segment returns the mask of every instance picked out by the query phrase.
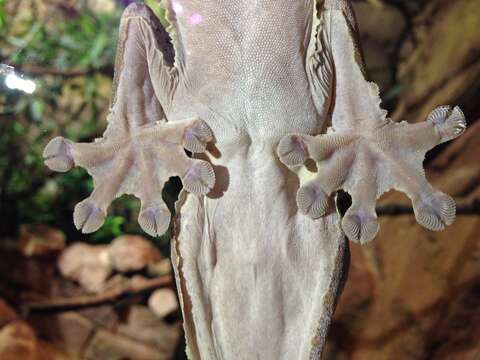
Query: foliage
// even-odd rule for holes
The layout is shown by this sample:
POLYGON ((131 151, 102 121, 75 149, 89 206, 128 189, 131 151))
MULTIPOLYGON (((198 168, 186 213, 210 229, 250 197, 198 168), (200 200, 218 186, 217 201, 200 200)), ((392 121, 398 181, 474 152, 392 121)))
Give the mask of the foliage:
MULTIPOLYGON (((46 223, 63 229, 70 238, 79 238, 80 234, 73 228, 71 213, 75 204, 88 196, 92 189, 92 182, 87 173, 78 168, 64 174, 51 173, 44 165, 41 154, 46 143, 54 136, 63 135, 73 140, 90 141, 100 136, 104 129, 108 109, 119 19, 122 9, 116 5, 110 12, 99 12, 83 4, 75 7, 65 7, 60 2, 56 5, 33 1, 8 2, 0 0, 0 62, 14 66, 18 74, 22 74, 36 82, 37 90, 31 95, 7 88, 4 84, 4 77, 0 75, 0 211, 2 218, 0 225, 0 235, 14 235, 20 223, 46 223)), ((138 207, 137 201, 130 197, 123 197, 114 203, 109 217, 100 231, 88 237, 89 241, 104 242, 124 232, 135 233, 140 231, 136 222, 138 207)))

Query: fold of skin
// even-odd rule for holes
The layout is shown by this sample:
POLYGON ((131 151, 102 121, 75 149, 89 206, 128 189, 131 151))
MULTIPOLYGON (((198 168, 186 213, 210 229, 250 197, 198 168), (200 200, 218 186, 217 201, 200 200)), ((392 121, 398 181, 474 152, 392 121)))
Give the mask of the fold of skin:
MULTIPOLYGON (((144 5, 129 5, 122 18, 117 55, 114 92, 108 126, 103 138, 90 144, 77 144, 62 138, 54 138, 45 150, 46 164, 56 171, 66 171, 74 165, 84 166, 94 178, 95 192, 75 208, 75 225, 84 232, 94 232, 103 223, 108 205, 124 192, 140 197, 142 204, 139 222, 144 230, 155 237, 167 229, 170 217, 161 197, 161 189, 170 176, 181 176, 185 189, 176 205, 172 258, 184 319, 188 355, 192 359, 318 359, 321 355, 331 317, 348 269, 348 244, 340 225, 340 218, 327 194, 340 187, 351 168, 359 170, 360 181, 352 180, 357 202, 343 229, 355 241, 370 240, 376 229, 373 215, 363 213, 363 207, 372 208, 379 189, 376 181, 365 181, 368 171, 384 160, 379 154, 393 131, 381 135, 386 114, 379 106, 379 96, 364 78, 356 39, 356 22, 349 2, 345 0, 239 0, 165 0, 171 24, 168 34, 151 11, 144 5), (316 176, 309 167, 299 166, 289 169, 285 164, 303 165, 304 159, 313 148, 315 160, 328 161, 325 170, 319 169, 317 180, 327 189, 305 188, 316 176), (322 132, 327 125, 343 131, 341 137, 322 138, 320 145, 306 143, 322 132), (370 134, 369 128, 381 134, 366 141, 361 137, 358 147, 346 148, 356 137, 370 134), (187 158, 183 149, 192 151, 194 159, 187 158), (371 156, 370 145, 376 146, 376 156, 371 156), (363 150, 361 156, 356 156, 356 148, 363 150)), ((414 147, 424 140, 433 144, 458 135, 455 126, 464 126, 460 110, 454 114, 444 107, 432 115, 432 122, 423 125, 420 139, 398 129, 400 143, 414 147)), ((451 203, 443 198, 415 196, 424 223, 440 227, 453 221, 451 203), (445 204, 441 220, 433 210, 437 204, 445 204)), ((409 181, 409 189, 429 189, 421 176, 405 174, 406 165, 394 170, 409 181)), ((418 155, 399 152, 407 163, 411 156, 418 164, 418 155)), ((387 170, 387 178, 396 174, 387 170)))

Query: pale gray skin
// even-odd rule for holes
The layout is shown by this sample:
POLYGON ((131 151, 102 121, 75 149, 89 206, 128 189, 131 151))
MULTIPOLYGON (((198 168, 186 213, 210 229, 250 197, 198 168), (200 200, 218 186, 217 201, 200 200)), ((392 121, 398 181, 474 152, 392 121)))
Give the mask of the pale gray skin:
POLYGON ((432 189, 423 176, 422 162, 426 149, 460 135, 466 124, 460 109, 441 108, 430 115, 429 121, 414 125, 392 123, 380 108, 378 90, 364 79, 355 42, 356 24, 348 0, 319 2, 317 12, 314 0, 194 0, 169 0, 165 4, 169 10, 174 51, 169 44, 167 34, 149 9, 140 5, 129 5, 122 19, 111 113, 104 137, 92 144, 76 144, 60 137, 53 140, 45 149, 46 164, 55 170, 66 171, 75 164, 85 167, 94 178, 96 191, 74 209, 75 224, 86 233, 100 228, 111 200, 123 193, 132 193, 142 200, 139 224, 151 235, 163 234, 171 219, 159 193, 170 175, 181 175, 185 190, 177 202, 172 257, 183 312, 189 358, 197 359, 318 359, 321 355, 333 310, 348 266, 348 248, 345 236, 362 243, 373 239, 378 228, 374 207, 376 198, 391 187, 405 191, 413 200, 417 218, 422 225, 438 230, 451 223, 456 210, 451 198, 432 189), (341 187, 351 193, 354 204, 341 222, 328 196, 341 187), (318 174, 310 172, 303 164, 309 157, 317 163, 318 174), (203 154, 188 158, 182 148, 203 154), (319 135, 327 126, 331 127, 328 135, 319 135))

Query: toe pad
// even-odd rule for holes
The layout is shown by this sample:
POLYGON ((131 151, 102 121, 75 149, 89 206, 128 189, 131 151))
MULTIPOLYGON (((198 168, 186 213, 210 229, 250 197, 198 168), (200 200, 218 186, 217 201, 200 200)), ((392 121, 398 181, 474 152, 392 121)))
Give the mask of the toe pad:
POLYGON ((184 148, 194 153, 200 153, 205 152, 207 143, 213 140, 213 135, 211 130, 209 126, 205 122, 201 120, 197 120, 194 125, 186 128, 184 136, 184 148))
POLYGON ((297 135, 291 135, 283 138, 280 142, 277 149, 278 155, 280 159, 285 165, 290 166, 302 165, 306 160, 308 156, 307 151, 307 147, 304 141, 301 136, 297 135))
POLYGON ((72 156, 70 147, 71 147, 70 141, 62 137, 56 137, 49 142, 45 148, 43 154, 44 159, 45 157, 45 163, 51 170, 59 172, 65 172, 71 169, 74 165, 74 161, 72 156))
POLYGON ((170 213, 166 207, 167 206, 155 205, 141 210, 139 216, 138 221, 142 229, 148 234, 154 237, 159 236, 163 234, 167 231, 170 224, 170 213))
POLYGON ((414 212, 418 223, 429 230, 438 231, 445 229, 445 227, 452 224, 455 218, 456 212, 456 207, 455 202, 449 195, 438 192, 423 197, 413 202, 414 212))
POLYGON ((87 199, 75 205, 74 214, 74 223, 77 229, 82 231, 85 234, 94 232, 100 228, 103 224, 105 220, 106 214, 100 207, 96 205, 88 199, 87 199))
POLYGON ((460 108, 457 105, 453 110, 448 106, 442 106, 432 111, 426 120, 433 123, 438 128, 444 142, 455 138, 461 135, 465 131, 466 127, 466 121, 465 116, 460 108))
POLYGON ((379 224, 376 217, 365 213, 360 211, 349 210, 346 214, 342 221, 342 228, 347 237, 352 241, 362 244, 364 244, 374 239, 379 229, 379 224))
POLYGON ((329 202, 328 201, 328 195, 318 185, 314 184, 309 184, 302 187, 298 190, 296 199, 297 205, 300 211, 311 218, 316 219, 324 216, 327 211, 329 202))
POLYGON ((185 189, 189 192, 199 195, 204 195, 208 193, 213 187, 215 183, 215 174, 213 169, 210 163, 200 160, 196 160, 187 172, 182 179, 183 184, 185 189))

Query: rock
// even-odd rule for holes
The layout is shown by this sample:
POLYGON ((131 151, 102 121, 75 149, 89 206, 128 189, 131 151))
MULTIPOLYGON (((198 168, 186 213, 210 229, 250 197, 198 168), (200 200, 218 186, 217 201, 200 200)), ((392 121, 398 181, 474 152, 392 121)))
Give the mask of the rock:
POLYGON ((150 327, 161 322, 154 314, 150 308, 142 305, 134 305, 129 310, 127 322, 128 326, 132 329, 137 330, 143 327, 150 327))
POLYGON ((132 235, 126 235, 115 238, 109 247, 108 251, 112 265, 117 271, 124 272, 137 271, 145 268, 148 264, 159 261, 161 257, 159 251, 153 246, 151 242, 140 236, 132 235))
POLYGON ((126 359, 133 360, 164 360, 171 359, 171 357, 167 357, 154 347, 139 342, 126 336, 119 334, 115 334, 99 328, 90 342, 85 352, 85 359, 92 360, 122 360, 126 359))
POLYGON ((0 329, 2 328, 9 323, 19 320, 19 316, 18 315, 4 300, 0 298, 0 329))
POLYGON ((36 360, 72 360, 71 354, 64 353, 51 344, 41 340, 37 341, 37 345, 36 360))
POLYGON ((127 235, 116 238, 110 245, 99 245, 95 246, 81 243, 77 243, 70 246, 63 252, 58 262, 58 267, 62 275, 78 282, 86 290, 92 292, 99 292, 105 289, 107 280, 114 270, 122 272, 129 272, 142 270, 150 264, 158 263, 161 258, 159 251, 147 240, 140 236, 130 235, 127 235))
POLYGON ((24 257, 17 249, 13 250, 9 249, 1 249, 0 270, 0 277, 2 280, 0 283, 0 292, 9 298, 14 299, 17 293, 23 289, 27 289, 41 294, 48 294, 51 289, 53 277, 56 271, 54 257, 24 257), (14 284, 17 286, 10 286, 14 284))
POLYGON ((449 310, 445 317, 438 323, 435 329, 431 333, 431 343, 438 344, 438 347, 433 347, 431 353, 432 360, 476 360, 480 358, 480 285, 477 283, 475 291, 460 291, 461 294, 453 301, 449 304, 449 310))
POLYGON ((0 359, 5 360, 35 360, 36 356, 37 338, 32 328, 27 323, 20 321, 16 321, 4 326, 0 331, 0 359))
POLYGON ((29 324, 20 320, 16 320, 2 327, 0 331, 0 360, 70 360, 71 358, 57 349, 51 344, 38 339, 34 331, 29 324))
POLYGON ((108 250, 108 246, 96 246, 80 243, 75 243, 67 248, 62 254, 58 261, 58 267, 62 275, 78 282, 85 290, 92 292, 99 292, 103 290, 106 281, 112 272, 112 267, 110 263, 108 250))
POLYGON ((65 235, 60 231, 41 224, 36 225, 22 225, 20 228, 20 235, 19 248, 22 254, 28 257, 33 256, 41 256, 61 251, 65 248, 65 235))
POLYGON ((179 322, 172 325, 166 324, 163 320, 159 318, 147 307, 139 305, 136 305, 131 307, 128 318, 127 324, 120 325, 118 331, 121 333, 139 341, 154 345, 157 349, 169 359, 172 358, 181 334, 181 325, 179 322))
POLYGON ((119 322, 119 317, 116 311, 121 305, 117 303, 115 308, 108 304, 100 306, 90 307, 82 309, 77 312, 92 322, 95 326, 99 326, 105 329, 113 331, 115 329, 116 329, 119 322))
POLYGON ((39 335, 62 348, 69 353, 80 354, 83 350, 94 331, 95 327, 93 323, 85 317, 75 312, 67 312, 56 314, 41 314, 32 316, 29 320, 39 335))
POLYGON ((152 293, 148 301, 149 308, 154 312, 154 314, 161 318, 165 317, 173 312, 178 310, 178 304, 176 295, 174 291, 168 288, 159 289, 152 293))
POLYGON ((162 259, 162 260, 152 263, 149 264, 147 270, 148 274, 153 277, 157 277, 171 274, 172 270, 171 260, 169 259, 162 259))
POLYGON ((430 0, 420 13, 413 19, 410 39, 404 45, 410 44, 413 49, 407 54, 400 57, 398 65, 397 82, 409 91, 404 91, 399 99, 396 111, 391 115, 395 120, 424 121, 429 112, 437 106, 461 101, 462 108, 465 113, 479 114, 478 103, 477 99, 480 92, 480 62, 472 60, 478 58, 478 50, 480 46, 480 38, 477 33, 480 26, 480 17, 478 13, 478 0, 462 0, 454 1, 430 0))

